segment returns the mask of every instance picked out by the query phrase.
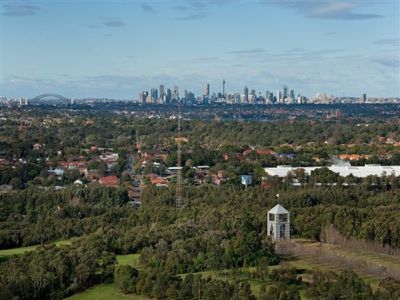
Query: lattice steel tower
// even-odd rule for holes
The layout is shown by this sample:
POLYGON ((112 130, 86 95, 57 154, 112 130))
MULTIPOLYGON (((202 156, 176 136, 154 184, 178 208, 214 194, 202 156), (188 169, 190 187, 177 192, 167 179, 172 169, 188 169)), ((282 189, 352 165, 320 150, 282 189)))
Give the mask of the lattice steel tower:
POLYGON ((179 208, 183 206, 183 196, 182 187, 183 183, 182 174, 182 156, 181 145, 182 141, 181 136, 181 104, 179 99, 178 101, 178 108, 177 119, 178 123, 177 134, 176 143, 177 141, 177 172, 176 193, 176 206, 179 208))

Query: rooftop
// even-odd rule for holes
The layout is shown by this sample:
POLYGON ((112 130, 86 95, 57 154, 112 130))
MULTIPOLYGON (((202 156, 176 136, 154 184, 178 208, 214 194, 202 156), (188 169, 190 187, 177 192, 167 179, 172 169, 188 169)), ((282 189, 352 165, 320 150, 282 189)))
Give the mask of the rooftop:
POLYGON ((287 214, 289 213, 284 207, 279 204, 276 205, 276 206, 271 209, 268 213, 275 214, 287 214))
MULTIPOLYGON (((360 166, 338 165, 333 165, 327 168, 335 173, 339 173, 340 176, 345 177, 351 174, 356 177, 363 178, 371 175, 376 176, 382 176, 384 175, 389 176, 391 175, 400 176, 400 166, 392 166, 370 165, 360 166)), ((321 167, 320 166, 308 167, 301 167, 281 166, 270 168, 264 168, 264 169, 268 175, 273 176, 283 177, 287 176, 288 172, 291 172, 297 169, 304 169, 305 173, 309 175, 311 174, 311 172, 321 167)))

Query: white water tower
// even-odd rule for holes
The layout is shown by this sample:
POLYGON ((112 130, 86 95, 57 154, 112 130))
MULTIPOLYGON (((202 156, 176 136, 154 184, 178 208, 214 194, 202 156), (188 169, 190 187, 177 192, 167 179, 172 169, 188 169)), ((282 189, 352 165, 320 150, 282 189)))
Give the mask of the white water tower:
POLYGON ((268 232, 268 236, 271 236, 273 240, 279 240, 290 239, 290 214, 284 207, 278 204, 270 210, 267 215, 268 221, 267 225, 268 232))

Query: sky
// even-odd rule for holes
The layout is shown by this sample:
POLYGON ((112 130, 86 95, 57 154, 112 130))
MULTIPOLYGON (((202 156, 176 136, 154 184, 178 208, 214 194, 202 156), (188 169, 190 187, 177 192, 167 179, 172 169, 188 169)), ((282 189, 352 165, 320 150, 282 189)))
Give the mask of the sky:
POLYGON ((69 98, 102 97, 121 99, 137 99, 140 91, 156 88, 163 84, 171 88, 176 84, 181 94, 185 88, 201 96, 207 81, 212 93, 222 92, 222 80, 226 79, 226 92, 243 92, 244 86, 262 93, 281 90, 285 84, 296 93, 309 96, 321 93, 359 97, 363 92, 370 96, 400 97, 400 5, 398 0, 172 0, 58 0, 46 1, 0 0, 0 96, 29 98, 46 93, 57 93, 69 98))

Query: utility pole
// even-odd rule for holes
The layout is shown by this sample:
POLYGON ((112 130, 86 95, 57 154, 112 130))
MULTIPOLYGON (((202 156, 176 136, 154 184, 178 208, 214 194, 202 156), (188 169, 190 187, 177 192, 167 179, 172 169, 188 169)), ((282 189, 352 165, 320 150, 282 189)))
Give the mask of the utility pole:
POLYGON ((181 139, 181 104, 179 98, 178 101, 178 108, 177 119, 178 121, 177 136, 176 140, 177 144, 177 172, 176 193, 176 207, 179 208, 183 206, 182 185, 183 181, 182 176, 182 168, 181 163, 182 165, 181 139))

